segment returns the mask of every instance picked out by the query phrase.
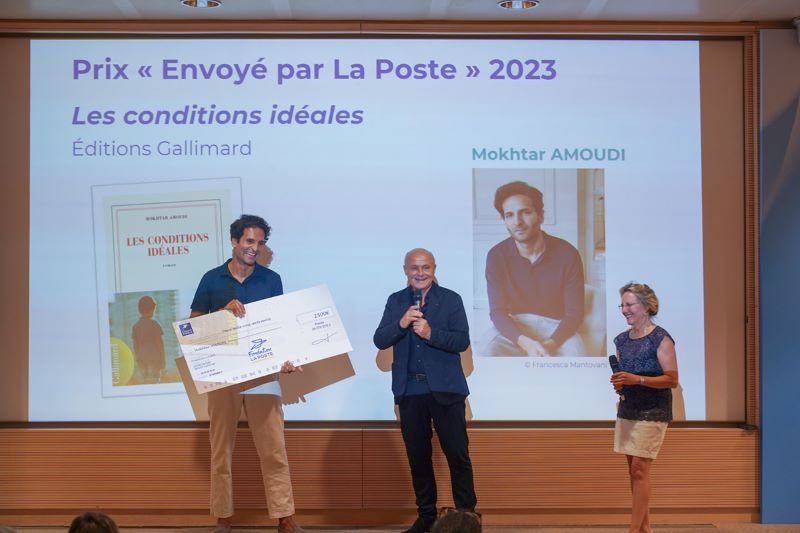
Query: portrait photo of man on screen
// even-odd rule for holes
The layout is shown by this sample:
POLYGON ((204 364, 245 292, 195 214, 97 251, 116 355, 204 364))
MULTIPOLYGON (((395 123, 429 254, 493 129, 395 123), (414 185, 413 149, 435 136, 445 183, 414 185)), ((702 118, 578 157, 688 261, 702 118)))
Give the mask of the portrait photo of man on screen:
MULTIPOLYGON (((476 180, 476 194, 489 201, 499 222, 492 222, 490 231, 476 221, 476 254, 483 254, 482 248, 489 248, 484 256, 485 300, 476 294, 476 311, 483 305, 488 308, 490 323, 478 346, 480 356, 580 357, 603 355, 605 348, 604 269, 604 232, 597 226, 603 221, 602 202, 594 201, 603 182, 574 170, 570 176, 552 170, 543 172, 541 187, 550 193, 551 199, 527 180, 516 179, 496 185, 498 176, 491 180, 476 180), (488 236, 492 231, 495 235, 493 244, 488 236), (548 216, 548 206, 556 212, 548 216)), ((482 212, 476 209, 476 220, 482 212)), ((476 256, 476 265, 481 262, 476 256)))

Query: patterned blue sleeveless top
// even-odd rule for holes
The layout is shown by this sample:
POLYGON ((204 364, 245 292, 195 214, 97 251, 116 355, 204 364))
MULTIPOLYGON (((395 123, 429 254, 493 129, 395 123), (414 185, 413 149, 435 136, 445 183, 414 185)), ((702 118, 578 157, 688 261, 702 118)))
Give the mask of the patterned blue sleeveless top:
MULTIPOLYGON (((644 376, 663 376, 663 370, 657 359, 657 351, 658 347, 665 336, 674 341, 667 331, 660 326, 656 326, 654 330, 646 336, 636 339, 630 338, 628 330, 620 334, 613 340, 619 355, 620 367, 622 371, 644 376)), ((620 400, 618 408, 617 417, 622 419, 667 422, 672 420, 672 389, 658 389, 637 385, 623 386, 624 399, 620 400)))

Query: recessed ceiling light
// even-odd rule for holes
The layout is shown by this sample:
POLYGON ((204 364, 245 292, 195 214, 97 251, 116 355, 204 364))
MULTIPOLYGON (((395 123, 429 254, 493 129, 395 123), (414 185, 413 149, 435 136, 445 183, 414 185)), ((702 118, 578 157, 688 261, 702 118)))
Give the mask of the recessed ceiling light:
POLYGON ((223 0, 180 0, 180 3, 185 6, 195 8, 215 8, 221 6, 223 0))
POLYGON ((539 0, 502 0, 496 3, 499 7, 507 9, 521 10, 533 8, 539 4, 539 0))

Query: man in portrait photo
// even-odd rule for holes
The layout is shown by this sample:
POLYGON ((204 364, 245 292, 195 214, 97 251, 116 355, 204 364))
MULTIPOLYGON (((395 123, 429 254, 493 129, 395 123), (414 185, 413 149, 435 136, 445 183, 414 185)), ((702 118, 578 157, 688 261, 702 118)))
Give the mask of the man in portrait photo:
POLYGON ((577 331, 584 318, 584 270, 579 251, 567 241, 545 233, 541 227, 544 220, 544 200, 540 190, 522 181, 514 181, 501 186, 495 191, 494 204, 510 236, 492 247, 487 254, 485 271, 491 322, 497 331, 484 350, 483 355, 502 356, 586 356, 584 344, 577 331))

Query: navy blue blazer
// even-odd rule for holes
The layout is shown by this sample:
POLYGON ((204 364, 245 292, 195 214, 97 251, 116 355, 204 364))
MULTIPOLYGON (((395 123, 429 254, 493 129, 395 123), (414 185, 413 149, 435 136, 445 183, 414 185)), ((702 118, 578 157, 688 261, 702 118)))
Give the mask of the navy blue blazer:
POLYGON ((426 295, 423 313, 431 328, 431 336, 427 341, 416 335, 411 327, 404 329, 400 327, 399 321, 413 302, 413 290, 408 287, 389 296, 381 321, 373 337, 374 344, 379 350, 394 347, 394 356, 392 366, 392 391, 396 398, 403 396, 408 378, 408 364, 412 349, 421 356, 429 388, 434 393, 449 393, 466 397, 469 393, 465 376, 461 365, 460 353, 468 348, 470 343, 467 318, 461 297, 454 291, 444 288, 434 283, 426 295))

